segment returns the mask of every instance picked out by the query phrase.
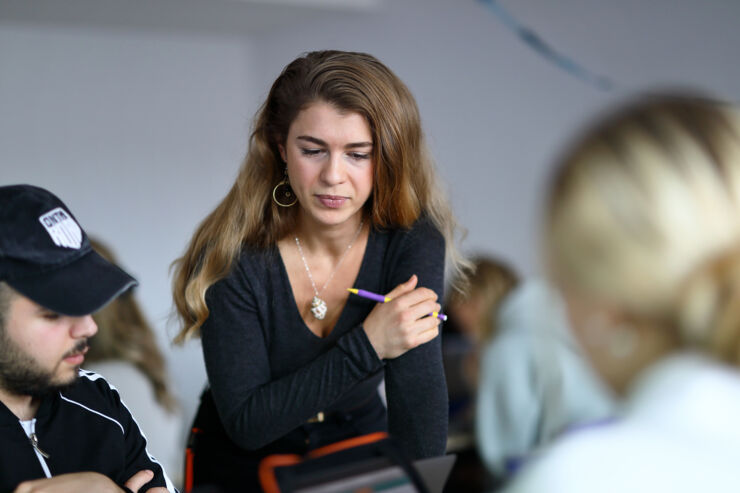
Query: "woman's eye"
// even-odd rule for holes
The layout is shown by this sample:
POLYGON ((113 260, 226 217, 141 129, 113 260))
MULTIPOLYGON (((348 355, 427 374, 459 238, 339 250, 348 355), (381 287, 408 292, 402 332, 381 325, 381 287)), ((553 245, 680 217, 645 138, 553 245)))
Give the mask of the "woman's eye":
POLYGON ((301 151, 302 155, 309 156, 313 156, 318 155, 321 151, 321 149, 307 148, 302 148, 301 151))
POLYGON ((44 319, 49 320, 57 320, 59 319, 61 315, 55 312, 49 311, 45 311, 42 315, 44 319))
POLYGON ((359 160, 363 160, 371 158, 369 153, 352 152, 350 155, 353 159, 359 160))

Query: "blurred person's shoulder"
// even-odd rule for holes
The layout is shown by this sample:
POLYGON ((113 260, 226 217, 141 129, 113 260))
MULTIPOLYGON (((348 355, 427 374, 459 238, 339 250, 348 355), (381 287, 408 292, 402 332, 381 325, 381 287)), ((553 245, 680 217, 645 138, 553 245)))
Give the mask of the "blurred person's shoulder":
POLYGON ((502 301, 497 319, 498 332, 496 336, 516 335, 520 336, 565 338, 570 341, 570 331, 567 326, 565 311, 561 297, 553 287, 543 279, 537 278, 530 278, 521 283, 502 301))
POLYGON ((737 462, 718 461, 716 455, 711 453, 705 454, 697 444, 660 433, 659 427, 648 428, 625 423, 610 423, 577 431, 567 435, 533 459, 519 474, 504 492, 511 493, 565 492, 570 493, 608 493, 669 491, 675 493, 705 491, 737 491, 737 462))
POLYGON ((654 467, 650 460, 641 462, 633 460, 636 453, 643 458, 647 449, 645 437, 639 432, 616 424, 606 424, 568 434, 551 446, 544 449, 532 457, 506 491, 512 493, 539 492, 543 491, 577 493, 583 492, 630 491, 645 491, 641 488, 633 489, 641 483, 635 478, 640 476, 640 468, 645 467, 654 467))
POLYGON ((737 430, 736 419, 740 405, 740 377, 733 371, 697 355, 681 354, 667 358, 645 371, 630 392, 617 419, 576 428, 536 455, 506 491, 515 492, 565 491, 570 493, 589 492, 655 492, 736 491, 737 464, 740 459, 740 434, 737 430))

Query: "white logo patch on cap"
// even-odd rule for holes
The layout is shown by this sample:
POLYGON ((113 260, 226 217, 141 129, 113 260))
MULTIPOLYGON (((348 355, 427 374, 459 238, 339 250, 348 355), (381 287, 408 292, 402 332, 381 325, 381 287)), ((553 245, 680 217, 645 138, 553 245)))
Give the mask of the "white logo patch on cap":
POLYGON ((58 207, 40 216, 39 220, 49 234, 56 246, 78 249, 82 246, 82 232, 80 227, 70 215, 62 208, 58 207))

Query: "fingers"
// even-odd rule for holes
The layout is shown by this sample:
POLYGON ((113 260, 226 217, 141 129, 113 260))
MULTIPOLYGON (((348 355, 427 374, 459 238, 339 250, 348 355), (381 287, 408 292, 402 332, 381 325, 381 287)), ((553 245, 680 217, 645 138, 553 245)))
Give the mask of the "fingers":
POLYGON ((429 316, 431 312, 440 310, 440 305, 432 300, 428 300, 405 309, 399 315, 399 321, 396 334, 404 341, 403 344, 406 350, 414 348, 420 344, 429 340, 434 337, 438 331, 440 320, 435 317, 429 316))
POLYGON ((150 470, 141 470, 128 479, 125 484, 126 487, 135 493, 137 493, 140 488, 153 479, 154 473, 150 470))
POLYGON ((413 290, 416 286, 418 279, 416 275, 414 274, 405 282, 397 286, 390 292, 386 294, 386 298, 387 297, 394 299, 404 294, 413 290))
MULTIPOLYGON (((394 305, 403 310, 411 307, 417 304, 429 301, 434 302, 439 298, 433 290, 423 287, 419 287, 404 291, 401 293, 391 297, 394 305)), ((398 286, 400 287, 408 284, 408 282, 398 286)), ((414 275, 414 285, 416 280, 414 275)), ((397 287, 394 291, 398 289, 397 287)))
POLYGON ((442 308, 437 302, 437 294, 432 290, 422 287, 417 287, 418 279, 416 275, 412 275, 406 282, 400 284, 387 294, 391 301, 377 304, 363 322, 363 328, 370 342, 380 359, 389 359, 397 357, 409 350, 433 339, 438 335, 440 322, 437 318, 428 316, 433 312, 439 312, 442 308))
POLYGON ((418 333, 416 343, 414 347, 421 345, 430 341, 437 337, 439 333, 439 320, 431 317, 428 319, 434 321, 433 326, 429 328, 418 333))
POLYGON ((391 352, 390 358, 394 358, 406 352, 434 339, 439 333, 439 320, 433 317, 426 317, 416 321, 410 326, 399 328, 397 335, 396 349, 391 352))
POLYGON ((417 303, 411 304, 404 309, 406 320, 414 321, 427 316, 434 312, 439 312, 441 309, 441 305, 436 302, 436 294, 433 298, 427 298, 417 303))
POLYGON ((430 300, 434 301, 438 298, 435 292, 427 288, 422 287, 416 288, 418 281, 418 277, 414 274, 405 282, 397 286, 390 292, 385 295, 387 298, 391 298, 398 306, 405 309, 423 301, 430 300))
POLYGON ((33 492, 34 485, 34 481, 25 481, 27 482, 20 483, 16 488, 13 493, 29 493, 33 492))

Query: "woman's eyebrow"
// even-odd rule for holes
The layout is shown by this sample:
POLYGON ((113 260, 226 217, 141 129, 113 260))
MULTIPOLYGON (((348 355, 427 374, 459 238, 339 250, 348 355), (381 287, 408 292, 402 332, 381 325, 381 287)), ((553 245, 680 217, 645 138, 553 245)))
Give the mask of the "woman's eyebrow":
POLYGON ((345 146, 345 148, 355 148, 372 147, 372 142, 358 142, 356 143, 351 143, 345 146))
MULTIPOLYGON (((296 140, 301 140, 309 142, 318 145, 323 146, 327 146, 326 142, 318 138, 306 135, 296 136, 296 140)), ((350 143, 345 146, 345 148, 351 148, 372 147, 372 142, 356 142, 354 143, 350 143)))

